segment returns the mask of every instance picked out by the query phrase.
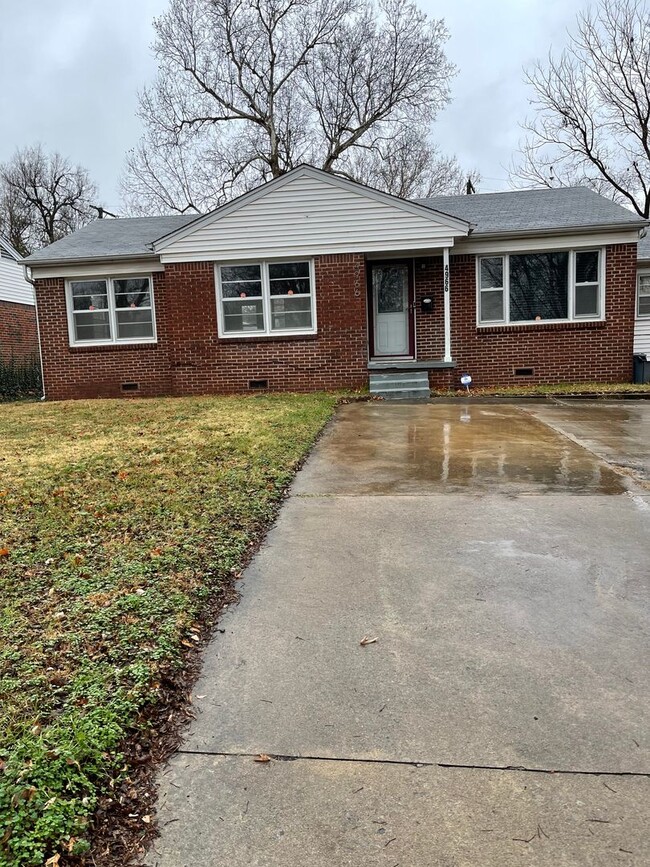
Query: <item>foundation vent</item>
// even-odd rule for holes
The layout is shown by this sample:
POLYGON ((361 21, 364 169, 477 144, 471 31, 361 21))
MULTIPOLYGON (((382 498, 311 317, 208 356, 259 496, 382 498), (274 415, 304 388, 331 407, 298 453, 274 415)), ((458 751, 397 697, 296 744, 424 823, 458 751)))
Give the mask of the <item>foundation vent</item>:
POLYGON ((139 391, 140 387, 139 383, 135 382, 125 382, 121 384, 121 390, 124 392, 128 392, 139 391))
POLYGON ((530 377, 534 375, 534 368, 530 367, 523 367, 519 368, 514 368, 514 375, 518 377, 530 377))
POLYGON ((259 379, 255 380, 249 380, 249 389, 254 390, 263 390, 268 389, 268 380, 264 379, 259 379))

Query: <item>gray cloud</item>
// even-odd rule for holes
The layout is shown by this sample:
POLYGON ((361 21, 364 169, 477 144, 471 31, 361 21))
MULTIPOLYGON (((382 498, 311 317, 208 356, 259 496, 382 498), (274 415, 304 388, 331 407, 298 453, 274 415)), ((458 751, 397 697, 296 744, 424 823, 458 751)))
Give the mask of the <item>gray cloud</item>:
MULTIPOLYGON (((138 89, 156 72, 150 49, 153 36, 151 19, 166 8, 166 0, 25 0, 0 0, 0 161, 8 158, 16 148, 39 141, 87 167, 98 183, 106 206, 118 207, 117 181, 126 150, 137 142, 141 126, 135 115, 138 89)), ((422 5, 433 17, 444 17, 452 36, 447 50, 460 71, 453 85, 454 102, 440 117, 434 131, 443 151, 455 153, 466 168, 478 168, 484 177, 483 190, 507 188, 505 170, 520 136, 518 125, 529 109, 522 68, 546 54, 551 46, 561 48, 583 0, 501 0, 498 4, 473 0, 425 0, 422 5)))

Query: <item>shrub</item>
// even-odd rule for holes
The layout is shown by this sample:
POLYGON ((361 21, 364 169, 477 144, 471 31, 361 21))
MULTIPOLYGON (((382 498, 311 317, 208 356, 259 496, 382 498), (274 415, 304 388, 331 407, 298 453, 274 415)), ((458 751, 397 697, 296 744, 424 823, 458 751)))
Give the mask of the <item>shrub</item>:
POLYGON ((42 390, 42 384, 40 360, 37 354, 22 360, 12 357, 5 359, 0 358, 0 402, 12 401, 32 397, 39 397, 42 390))

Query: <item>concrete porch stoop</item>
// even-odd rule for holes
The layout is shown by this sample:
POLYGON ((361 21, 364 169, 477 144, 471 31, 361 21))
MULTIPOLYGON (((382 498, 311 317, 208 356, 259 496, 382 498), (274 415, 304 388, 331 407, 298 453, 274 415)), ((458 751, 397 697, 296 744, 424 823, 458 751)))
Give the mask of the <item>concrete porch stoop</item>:
POLYGON ((369 373, 369 389, 371 394, 389 400, 418 399, 429 399, 430 393, 428 374, 426 370, 410 370, 406 371, 395 371, 383 373, 369 373))

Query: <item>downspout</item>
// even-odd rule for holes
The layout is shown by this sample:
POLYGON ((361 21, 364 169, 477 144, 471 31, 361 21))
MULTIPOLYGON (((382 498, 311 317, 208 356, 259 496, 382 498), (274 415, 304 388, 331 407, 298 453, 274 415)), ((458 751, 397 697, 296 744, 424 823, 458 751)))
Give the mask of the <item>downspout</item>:
POLYGON ((28 266, 23 264, 24 279, 32 285, 34 293, 34 301, 36 318, 38 346, 39 352, 39 359, 41 372, 42 392, 41 401, 46 401, 45 386, 45 382, 42 351, 42 346, 41 339, 37 296, 35 282, 31 277, 28 266))

